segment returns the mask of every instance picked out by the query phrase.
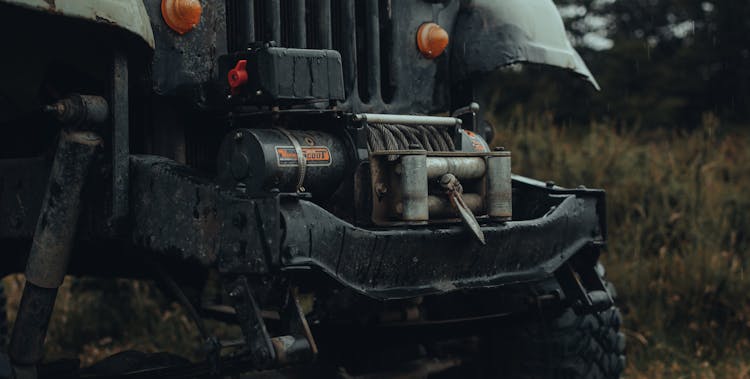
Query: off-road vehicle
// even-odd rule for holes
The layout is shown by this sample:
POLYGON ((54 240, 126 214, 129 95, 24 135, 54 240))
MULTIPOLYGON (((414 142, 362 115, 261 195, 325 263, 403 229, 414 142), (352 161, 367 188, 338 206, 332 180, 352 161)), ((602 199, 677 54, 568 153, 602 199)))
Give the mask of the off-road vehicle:
POLYGON ((499 377, 618 378, 624 367, 624 340, 612 291, 597 260, 606 242, 605 193, 597 189, 570 189, 511 174, 511 152, 493 139, 480 89, 498 69, 520 63, 557 66, 598 85, 569 42, 556 6, 548 0, 0 0, 0 227, 2 275, 24 272, 26 281, 6 352, 0 354, 1 377, 241 377, 254 378, 499 377), (190 361, 170 353, 122 352, 88 367, 44 361, 44 341, 59 286, 66 275, 156 279, 184 308, 200 332, 202 359, 190 361), (239 325, 241 332, 232 340, 215 338, 203 322, 210 317, 239 325))

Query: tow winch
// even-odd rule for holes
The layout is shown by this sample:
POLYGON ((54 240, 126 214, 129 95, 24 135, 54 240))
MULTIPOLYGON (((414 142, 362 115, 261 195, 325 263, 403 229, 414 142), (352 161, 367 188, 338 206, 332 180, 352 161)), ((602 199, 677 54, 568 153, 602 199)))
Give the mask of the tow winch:
POLYGON ((308 196, 315 202, 328 202, 339 191, 353 193, 355 213, 359 216, 351 219, 353 223, 380 226, 417 225, 462 222, 484 243, 479 221, 503 222, 512 219, 511 153, 502 149, 490 150, 484 139, 471 131, 463 129, 461 119, 453 117, 377 114, 336 114, 331 120, 331 125, 303 125, 295 123, 293 117, 265 128, 240 128, 229 134, 222 146, 220 155, 219 182, 225 186, 251 195, 277 191, 294 195, 308 196))

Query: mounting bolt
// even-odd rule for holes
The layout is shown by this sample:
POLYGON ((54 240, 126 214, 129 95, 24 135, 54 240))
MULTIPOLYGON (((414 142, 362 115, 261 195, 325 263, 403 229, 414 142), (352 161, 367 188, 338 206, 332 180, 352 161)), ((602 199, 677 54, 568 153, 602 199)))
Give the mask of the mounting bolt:
POLYGON ((241 131, 237 131, 234 137, 235 142, 236 141, 241 141, 243 139, 244 135, 241 131))
POLYGON ((494 148, 495 151, 501 152, 506 150, 506 148, 502 146, 499 146, 494 148))
POLYGON ((423 147, 419 144, 414 143, 410 144, 409 145, 409 149, 412 150, 421 150, 422 148, 423 147))
POLYGON ((375 191, 379 198, 384 196, 388 191, 388 188, 384 183, 380 182, 375 185, 375 191))
POLYGON ((229 294, 229 296, 234 298, 240 296, 243 290, 241 286, 236 286, 229 294))

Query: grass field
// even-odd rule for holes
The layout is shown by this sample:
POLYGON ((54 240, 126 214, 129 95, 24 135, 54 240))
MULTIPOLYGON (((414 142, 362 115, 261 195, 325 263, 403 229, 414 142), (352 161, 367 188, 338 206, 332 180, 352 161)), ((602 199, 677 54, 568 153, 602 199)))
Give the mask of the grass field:
POLYGON ((724 129, 715 117, 706 115, 701 126, 689 132, 646 131, 635 129, 618 129, 612 126, 594 123, 588 128, 568 128, 554 124, 551 116, 525 116, 521 110, 495 123, 500 126, 494 144, 505 144, 513 151, 514 172, 567 186, 587 185, 607 189, 610 246, 604 257, 609 279, 618 287, 619 302, 625 315, 625 331, 628 338, 628 378, 737 378, 750 377, 750 272, 746 273, 750 251, 750 141, 747 133, 724 129))
MULTIPOLYGON (((514 172, 565 186, 585 185, 607 189, 610 245, 604 256, 609 278, 618 288, 618 299, 625 316, 625 331, 628 338, 628 378, 750 378, 750 272, 746 273, 750 250, 750 137, 744 132, 723 128, 715 117, 706 115, 701 126, 688 132, 647 131, 595 123, 585 128, 555 125, 551 116, 526 116, 521 109, 495 122, 497 129, 494 145, 504 145, 513 152, 514 172)), ((169 303, 143 282, 68 280, 61 292, 50 332, 49 357, 78 355, 87 363, 92 357, 134 346, 189 352, 197 338, 189 321, 176 305, 169 303)), ((13 311, 20 289, 20 278, 5 278, 13 311)))

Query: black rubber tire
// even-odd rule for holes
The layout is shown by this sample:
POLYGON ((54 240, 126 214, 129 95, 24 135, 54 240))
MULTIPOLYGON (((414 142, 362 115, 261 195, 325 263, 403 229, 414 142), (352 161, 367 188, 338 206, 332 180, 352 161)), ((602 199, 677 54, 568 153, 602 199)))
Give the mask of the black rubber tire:
MULTIPOLYGON (((599 313, 577 315, 572 308, 552 310, 540 310, 519 324, 504 329, 499 336, 503 340, 494 342, 501 346, 502 356, 497 357, 502 366, 502 377, 511 378, 558 378, 617 379, 621 377, 625 367, 625 335, 620 331, 622 317, 617 307, 613 306, 599 313)), ((603 277, 603 268, 598 267, 599 272, 603 277)), ((615 289, 607 282, 613 294, 615 289)))

